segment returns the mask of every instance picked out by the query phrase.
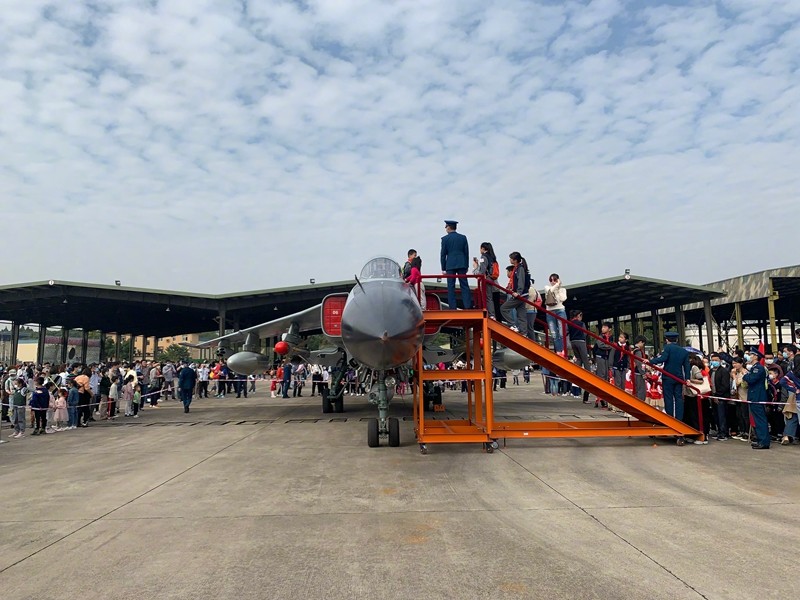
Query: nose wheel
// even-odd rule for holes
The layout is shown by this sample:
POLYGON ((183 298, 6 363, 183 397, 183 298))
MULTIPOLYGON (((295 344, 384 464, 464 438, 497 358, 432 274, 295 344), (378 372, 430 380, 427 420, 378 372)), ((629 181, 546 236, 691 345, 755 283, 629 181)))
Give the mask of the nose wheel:
POLYGON ((388 437, 388 445, 391 447, 398 447, 400 444, 399 419, 395 418, 391 418, 387 419, 387 430, 381 431, 378 419, 374 418, 367 421, 367 436, 368 446, 372 448, 380 446, 380 437, 388 437))
POLYGON ((378 419, 373 418, 368 420, 367 425, 367 436, 368 446, 372 448, 379 447, 380 444, 378 419))

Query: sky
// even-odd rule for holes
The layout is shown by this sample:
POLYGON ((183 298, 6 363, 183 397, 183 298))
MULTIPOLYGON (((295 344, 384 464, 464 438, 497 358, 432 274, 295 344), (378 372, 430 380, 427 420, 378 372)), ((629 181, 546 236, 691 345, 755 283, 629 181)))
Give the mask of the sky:
POLYGON ((227 293, 350 279, 371 256, 388 255, 402 262, 409 247, 419 250, 425 274, 438 273, 443 219, 457 219, 474 255, 482 241, 491 241, 499 257, 521 251, 538 283, 557 271, 566 285, 624 273, 697 284, 796 263, 797 202, 800 186, 800 0, 639 1, 339 0, 276 1, 190 0, 5 0, 0 15, 0 196, 5 254, 0 285, 51 279, 208 293, 227 293))

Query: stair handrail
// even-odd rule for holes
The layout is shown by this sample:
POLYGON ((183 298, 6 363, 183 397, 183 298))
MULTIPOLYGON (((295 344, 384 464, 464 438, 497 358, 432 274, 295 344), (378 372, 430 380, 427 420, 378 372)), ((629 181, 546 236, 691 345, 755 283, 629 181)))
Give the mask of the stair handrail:
MULTIPOLYGON (((534 307, 537 311, 537 319, 539 313, 543 311, 547 315, 551 316, 558 320, 562 325, 563 330, 562 337, 563 341, 567 338, 566 331, 569 326, 586 334, 597 341, 601 341, 610 345, 613 349, 626 354, 629 358, 629 365, 631 359, 636 362, 643 363, 647 366, 668 377, 695 391, 698 397, 704 396, 696 386, 668 372, 657 365, 650 364, 649 359, 644 359, 636 356, 633 352, 620 346, 615 342, 609 342, 593 332, 580 326, 576 325, 571 321, 545 308, 544 304, 537 304, 518 294, 517 298, 525 303, 534 307)), ((508 294, 509 290, 483 275, 478 275, 483 280, 482 285, 484 286, 488 285, 496 288, 508 294)), ((545 327, 545 331, 549 333, 549 327, 545 327)), ((566 346, 564 346, 564 351, 566 355, 566 346)), ((635 378, 635 370, 633 374, 635 378)))

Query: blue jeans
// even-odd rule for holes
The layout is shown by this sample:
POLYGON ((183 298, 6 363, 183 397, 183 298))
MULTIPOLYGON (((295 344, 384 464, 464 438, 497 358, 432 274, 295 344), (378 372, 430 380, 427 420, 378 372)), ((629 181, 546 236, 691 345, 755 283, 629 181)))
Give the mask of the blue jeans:
POLYGON ((796 434, 798 426, 798 413, 793 413, 790 418, 784 417, 785 423, 784 436, 796 438, 796 434))
POLYGON ((558 309, 554 310, 550 309, 550 312, 563 318, 564 321, 560 321, 554 316, 548 313, 547 316, 547 321, 550 337, 553 341, 555 345, 555 352, 562 352, 564 349, 563 331, 566 318, 566 311, 563 309, 558 309))
MULTIPOLYGON (((462 304, 465 309, 472 309, 472 295, 467 278, 458 278, 461 294, 462 304)), ((448 296, 448 303, 451 310, 456 309, 456 301, 455 290, 456 278, 447 278, 448 296)), ((449 275, 465 275, 468 269, 464 268, 462 269, 450 269, 445 272, 449 275)))
POLYGON ((68 416, 68 426, 70 427, 77 426, 78 422, 78 409, 77 404, 71 404, 67 406, 68 416))
POLYGON ((681 421, 682 421, 684 414, 683 385, 666 376, 662 378, 663 395, 666 413, 681 421))

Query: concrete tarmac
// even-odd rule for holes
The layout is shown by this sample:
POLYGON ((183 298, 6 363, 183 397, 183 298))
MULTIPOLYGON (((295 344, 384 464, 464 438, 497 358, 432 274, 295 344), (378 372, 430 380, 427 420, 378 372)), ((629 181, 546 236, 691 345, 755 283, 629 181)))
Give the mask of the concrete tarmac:
MULTIPOLYGON (((139 419, 120 419, 78 430, 11 441, 0 446, 0 588, 4 599, 254 598, 397 599, 411 598, 498 599, 511 598, 692 599, 785 598, 798 589, 795 549, 800 533, 800 446, 778 447, 759 452, 736 440, 684 447, 653 439, 512 440, 492 455, 470 445, 437 445, 421 456, 409 420, 401 423, 401 448, 367 448, 365 419, 375 414, 363 397, 347 398, 345 414, 323 415, 307 389, 303 399, 272 399, 262 391, 247 399, 196 399, 187 415, 176 401, 143 412, 139 419)), ((540 379, 496 393, 496 413, 513 418, 609 418, 608 413, 583 405, 579 399, 543 396, 540 379)), ((448 390, 444 403, 456 415, 464 404, 461 393, 448 390)), ((410 399, 396 399, 393 414, 411 415, 410 399)))

